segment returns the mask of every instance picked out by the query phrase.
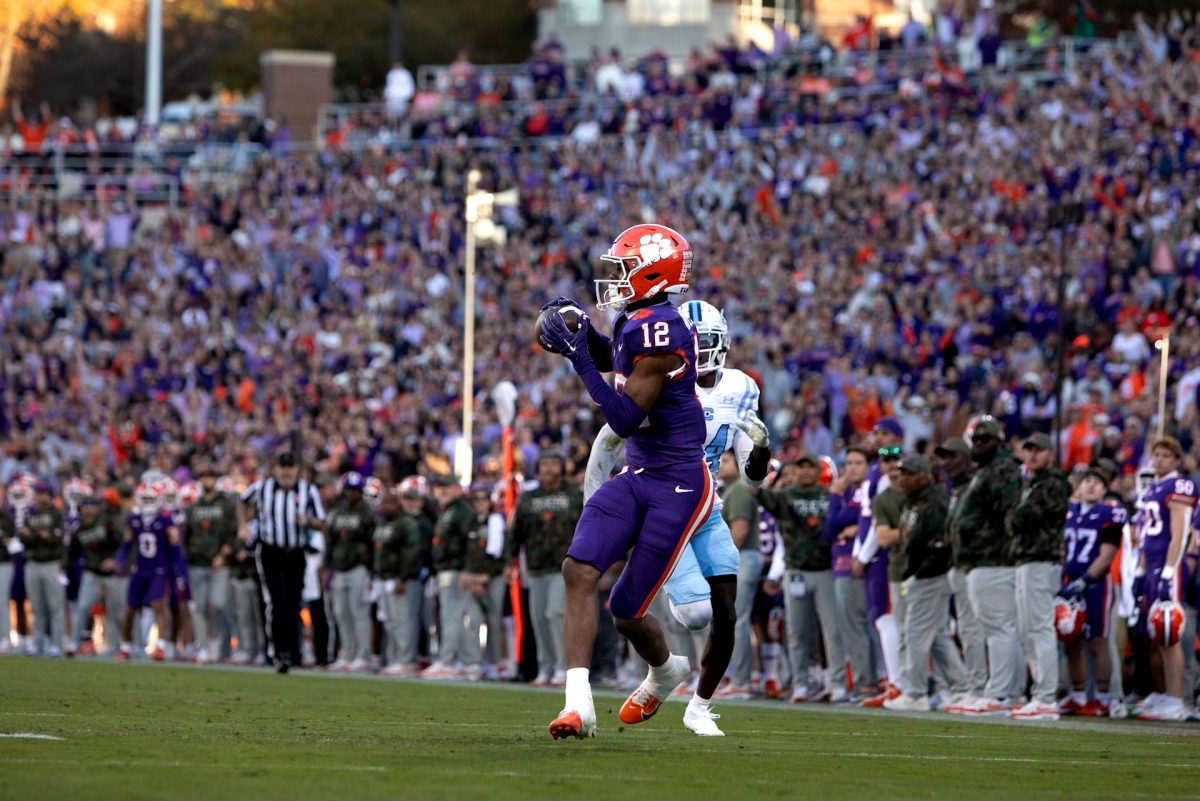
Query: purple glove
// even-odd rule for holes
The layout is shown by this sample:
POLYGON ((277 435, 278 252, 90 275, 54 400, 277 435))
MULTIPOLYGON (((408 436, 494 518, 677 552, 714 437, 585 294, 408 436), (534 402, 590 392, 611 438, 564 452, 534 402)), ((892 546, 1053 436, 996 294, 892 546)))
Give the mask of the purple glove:
POLYGON ((1067 599, 1077 598, 1082 595, 1088 585, 1087 577, 1083 576, 1063 585, 1061 589, 1057 592, 1057 596, 1067 599))
POLYGON ((1132 595, 1136 599, 1146 596, 1146 575, 1138 575, 1134 577, 1131 587, 1132 595))
POLYGON ((542 305, 538 312, 544 311, 550 308, 555 308, 572 305, 582 308, 581 304, 562 296, 558 296, 557 298, 542 305))
POLYGON ((566 356, 574 362, 581 357, 590 357, 587 344, 587 332, 589 325, 589 321, 586 315, 581 316, 579 328, 573 332, 569 330, 560 314, 552 314, 545 319, 540 336, 542 343, 547 347, 566 356))
POLYGON ((1174 600, 1174 579, 1160 579, 1158 583, 1156 595, 1156 600, 1161 601, 1174 600))

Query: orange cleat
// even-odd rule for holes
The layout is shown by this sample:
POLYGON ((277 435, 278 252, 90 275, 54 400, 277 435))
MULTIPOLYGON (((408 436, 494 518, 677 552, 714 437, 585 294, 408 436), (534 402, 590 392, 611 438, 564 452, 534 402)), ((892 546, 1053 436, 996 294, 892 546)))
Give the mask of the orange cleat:
POLYGON ((637 724, 650 719, 656 714, 661 705, 661 700, 651 695, 644 685, 640 685, 623 704, 619 713, 619 717, 622 722, 628 724, 637 724))
POLYGON ((668 661, 665 673, 659 676, 657 682, 652 679, 653 671, 661 668, 652 669, 651 673, 626 700, 620 709, 619 717, 622 722, 631 725, 647 721, 656 714, 664 700, 669 697, 674 689, 687 678, 690 672, 688 658, 673 654, 668 661))
POLYGON ((865 708, 883 708, 886 701, 896 699, 900 697, 902 693, 899 687, 894 685, 889 682, 881 693, 866 699, 860 705, 865 708))
POLYGON ((580 712, 564 710, 548 727, 551 737, 556 740, 573 738, 582 739, 594 737, 596 728, 594 720, 589 724, 585 722, 580 712))
POLYGON ((1107 704, 1103 704, 1094 698, 1081 705, 1079 705, 1075 712, 1076 715, 1084 717, 1109 717, 1109 708, 1107 704))
POLYGON ((154 661, 161 662, 165 660, 165 651, 161 648, 156 648, 153 652, 152 657, 154 661))
POLYGON ((129 662, 131 659, 131 654, 127 651, 119 651, 116 657, 116 661, 121 662, 129 662))

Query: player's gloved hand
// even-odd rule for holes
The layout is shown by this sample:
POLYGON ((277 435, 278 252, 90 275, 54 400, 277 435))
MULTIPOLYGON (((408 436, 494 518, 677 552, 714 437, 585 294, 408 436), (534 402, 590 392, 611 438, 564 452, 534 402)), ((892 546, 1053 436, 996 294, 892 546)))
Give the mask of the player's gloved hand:
POLYGON ((736 425, 753 443, 756 447, 765 448, 769 446, 769 432, 765 425, 753 410, 747 412, 747 417, 743 420, 737 421, 736 425))
POLYGON ((1166 601, 1173 600, 1174 596, 1174 583, 1173 579, 1168 579, 1164 578, 1159 580, 1158 584, 1156 588, 1155 600, 1162 601, 1166 601))
POLYGON ((547 347, 564 355, 574 363, 579 358, 589 356, 587 344, 587 330, 590 322, 586 314, 581 316, 578 329, 573 332, 569 329, 560 314, 554 314, 547 317, 540 334, 541 341, 547 347))
POLYGON ((1086 577, 1080 577, 1062 586, 1056 594, 1060 597, 1067 599, 1077 598, 1082 595, 1088 585, 1086 577))
POLYGON ((1135 575, 1135 576, 1131 585, 1131 590, 1133 598, 1137 599, 1145 596, 1146 592, 1146 575, 1135 575))

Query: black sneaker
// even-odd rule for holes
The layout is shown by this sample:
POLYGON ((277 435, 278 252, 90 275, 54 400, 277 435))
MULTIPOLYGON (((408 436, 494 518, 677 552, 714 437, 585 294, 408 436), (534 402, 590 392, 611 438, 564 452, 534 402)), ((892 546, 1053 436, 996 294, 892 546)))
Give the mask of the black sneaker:
POLYGON ((279 674, 286 674, 290 671, 290 666, 288 662, 282 660, 277 663, 276 668, 276 672, 279 674))

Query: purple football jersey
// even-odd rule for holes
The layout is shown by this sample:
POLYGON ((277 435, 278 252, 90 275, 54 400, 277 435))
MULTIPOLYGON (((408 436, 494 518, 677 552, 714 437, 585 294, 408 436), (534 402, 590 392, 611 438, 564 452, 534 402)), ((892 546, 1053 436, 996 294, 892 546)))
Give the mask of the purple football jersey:
POLYGON ((1082 576, 1098 555, 1102 544, 1107 543, 1119 546, 1121 539, 1121 529, 1126 521, 1126 512, 1123 506, 1107 503, 1098 503, 1091 505, 1085 510, 1080 502, 1072 502, 1069 507, 1067 522, 1064 532, 1066 547, 1064 566, 1067 577, 1073 579, 1082 576))
POLYGON ((1195 481, 1173 472, 1154 483, 1147 492, 1142 502, 1139 531, 1141 547, 1148 569, 1152 571, 1164 567, 1171 539, 1172 521, 1171 515, 1180 513, 1170 508, 1170 502, 1182 502, 1189 508, 1188 515, 1197 505, 1197 494, 1195 481))
POLYGON ((703 407, 696 393, 696 365, 698 346, 694 324, 682 316, 674 306, 666 302, 621 315, 614 324, 613 355, 616 389, 620 391, 639 360, 648 356, 677 353, 683 360, 682 366, 668 378, 642 426, 626 442, 626 461, 631 468, 659 468, 693 464, 702 458, 706 432, 703 407))
POLYGON ((137 556, 136 569, 138 573, 165 572, 168 565, 170 543, 167 534, 168 530, 173 526, 172 517, 167 513, 160 512, 148 520, 137 514, 131 514, 128 518, 128 525, 132 534, 137 556))

